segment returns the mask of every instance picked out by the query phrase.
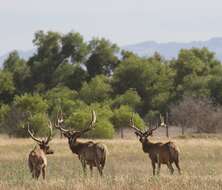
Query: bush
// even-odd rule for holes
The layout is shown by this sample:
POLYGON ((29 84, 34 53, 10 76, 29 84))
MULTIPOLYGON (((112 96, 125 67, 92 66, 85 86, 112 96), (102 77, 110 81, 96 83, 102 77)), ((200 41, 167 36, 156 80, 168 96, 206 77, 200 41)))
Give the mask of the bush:
POLYGON ((47 92, 47 93, 45 96, 46 99, 49 106, 49 111, 50 115, 55 119, 58 112, 58 111, 62 110, 64 114, 65 118, 69 117, 70 115, 71 114, 76 110, 86 106, 86 104, 82 101, 78 99, 77 98, 78 93, 75 91, 63 86, 59 86, 57 87, 56 87, 47 92))
MULTIPOLYGON (((34 115, 32 115, 34 116, 29 119, 30 127, 33 131, 35 135, 36 136, 40 136, 45 137, 43 136, 48 136, 49 132, 49 130, 50 130, 48 126, 49 122, 49 120, 46 114, 40 113, 34 115)), ((26 126, 25 129, 27 129, 26 126)))
POLYGON ((106 100, 110 97, 110 94, 112 90, 111 86, 110 86, 108 78, 102 75, 99 75, 94 78, 88 83, 85 82, 82 87, 79 93, 81 99, 88 104, 90 104, 94 102, 102 102, 106 100))
POLYGON ((47 130, 46 126, 48 122, 48 118, 45 114, 47 110, 48 106, 45 100, 39 95, 32 95, 26 94, 22 96, 16 96, 15 100, 14 100, 12 105, 9 109, 5 118, 2 124, 3 128, 3 131, 10 135, 8 136, 24 137, 28 137, 27 128, 26 129, 27 123, 28 121, 32 127, 33 127, 35 132, 40 136, 45 136, 46 130, 47 130))
MULTIPOLYGON (((129 127, 129 123, 130 119, 131 118, 133 113, 129 106, 122 106, 118 109, 114 110, 114 114, 112 118, 112 122, 114 126, 115 129, 117 129, 129 127)), ((134 122, 138 129, 144 129, 145 125, 143 119, 138 115, 140 114, 135 113, 133 117, 134 122)))
POLYGON ((91 137, 98 138, 105 138, 109 139, 113 138, 115 131, 112 124, 107 120, 99 120, 96 124, 96 125, 95 129, 89 132, 89 136, 91 137))
POLYGON ((222 111, 221 107, 220 107, 213 105, 211 101, 207 99, 197 99, 190 97, 186 97, 177 105, 175 105, 171 106, 171 119, 173 123, 182 127, 182 134, 183 136, 186 128, 190 128, 194 129, 197 133, 203 133, 201 132, 210 133, 214 133, 219 129, 222 124, 221 120, 222 116, 222 111))
POLYGON ((133 109, 134 111, 141 103, 141 98, 138 94, 137 91, 133 90, 134 89, 130 89, 128 90, 123 94, 117 97, 116 98, 113 103, 113 107, 115 108, 119 108, 122 105, 127 105, 133 109))
POLYGON ((81 130, 87 127, 89 124, 91 120, 91 110, 94 109, 96 113, 97 120, 95 129, 85 134, 84 137, 104 138, 111 138, 113 137, 114 131, 112 123, 111 124, 109 120, 112 116, 112 112, 109 106, 105 106, 98 104, 94 104, 94 105, 83 107, 85 108, 81 108, 72 113, 65 121, 65 126, 67 126, 69 128, 76 130, 81 130))
POLYGON ((32 113, 45 113, 47 111, 48 107, 47 101, 42 98, 39 94, 32 95, 28 94, 25 94, 21 96, 16 96, 13 102, 13 105, 18 108, 23 112, 27 112, 30 111, 32 113))
POLYGON ((8 105, 2 104, 4 105, 0 105, 0 132, 4 132, 4 123, 6 119, 8 114, 9 114, 10 108, 8 105))

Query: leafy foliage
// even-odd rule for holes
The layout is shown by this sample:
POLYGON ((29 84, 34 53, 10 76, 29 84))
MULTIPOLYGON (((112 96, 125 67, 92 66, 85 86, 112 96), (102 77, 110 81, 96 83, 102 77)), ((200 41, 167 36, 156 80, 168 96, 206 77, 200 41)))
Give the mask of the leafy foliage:
POLYGON ((109 79, 103 75, 99 75, 94 78, 88 83, 85 82, 82 87, 79 93, 80 99, 81 99, 85 102, 89 104, 95 102, 102 102, 108 99, 109 98, 112 91, 111 85, 109 83, 109 79))
POLYGON ((1 71, 0 69, 0 104, 1 102, 4 103, 10 103, 8 102, 12 101, 13 96, 15 91, 15 87, 14 85, 12 73, 11 73, 7 71, 1 71))
POLYGON ((90 76, 93 77, 100 74, 109 75, 113 72, 113 69, 117 66, 118 62, 118 58, 116 54, 118 53, 119 49, 116 44, 113 44, 109 41, 103 38, 102 39, 94 38, 89 44, 89 48, 91 51, 90 56, 86 63, 86 66, 90 76))
MULTIPOLYGON (((181 49, 176 59, 167 60, 157 52, 151 57, 140 57, 129 51, 120 51, 117 45, 104 38, 94 38, 88 42, 85 41, 82 35, 76 32, 70 32, 66 34, 50 31, 46 32, 42 31, 36 31, 33 41, 36 51, 33 56, 27 60, 20 58, 17 51, 11 52, 5 61, 3 67, 0 71, 0 122, 2 130, 12 136, 28 136, 24 127, 29 121, 36 133, 41 136, 46 133, 46 128, 49 116, 52 120, 55 120, 58 112, 62 110, 64 115, 66 126, 76 130, 81 129, 86 126, 90 119, 90 110, 94 109, 97 114, 97 127, 91 132, 87 134, 91 137, 110 138, 113 136, 114 130, 118 130, 128 126, 128 121, 133 112, 139 112, 135 114, 135 121, 138 127, 144 128, 144 124, 143 119, 151 124, 156 121, 160 113, 164 114, 169 111, 172 105, 179 106, 184 100, 184 96, 212 101, 213 108, 219 110, 222 103, 222 65, 215 57, 214 53, 205 48, 201 48, 181 49), (25 113, 32 112, 32 119, 25 113)), ((217 118, 219 112, 212 114, 212 118, 217 118)), ((211 112, 206 112, 209 116, 211 112)))
POLYGON ((114 126, 116 129, 125 128, 129 126, 129 122, 132 116, 132 114, 133 116, 133 119, 135 124, 138 128, 143 129, 145 128, 145 125, 141 117, 137 114, 133 114, 132 110, 128 106, 124 105, 126 106, 121 106, 120 108, 115 110, 112 118, 112 122, 114 126))

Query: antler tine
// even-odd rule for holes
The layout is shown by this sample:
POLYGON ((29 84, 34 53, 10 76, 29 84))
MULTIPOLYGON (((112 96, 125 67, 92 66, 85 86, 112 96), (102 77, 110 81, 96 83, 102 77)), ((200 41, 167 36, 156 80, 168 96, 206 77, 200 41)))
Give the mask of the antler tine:
POLYGON ((152 134, 152 132, 156 130, 156 129, 160 127, 164 127, 167 125, 164 123, 164 119, 162 115, 160 113, 160 125, 156 124, 156 126, 152 128, 148 128, 145 133, 146 135, 151 134, 152 134))
POLYGON ((63 113, 61 109, 60 112, 60 116, 59 114, 59 110, 57 113, 57 119, 58 123, 62 123, 63 121, 63 113))
POLYGON ((51 139, 52 133, 52 124, 50 120, 48 122, 48 126, 50 130, 49 136, 47 137, 46 144, 48 144, 50 140, 53 140, 51 139))
POLYGON ((81 130, 80 133, 82 133, 82 134, 90 130, 96 126, 94 125, 96 122, 96 114, 94 110, 92 110, 92 119, 89 125, 86 129, 81 130))
POLYGON ((36 136, 35 138, 33 134, 30 130, 30 127, 28 122, 28 132, 31 138, 37 142, 39 143, 43 143, 42 142, 41 140, 36 138, 36 136))
POLYGON ((162 115, 160 113, 160 125, 161 127, 165 127, 166 125, 164 121, 164 119, 162 115))
POLYGON ((62 132, 68 132, 69 130, 63 128, 59 125, 63 122, 62 112, 61 110, 61 118, 59 118, 58 112, 57 115, 57 124, 56 121, 54 125, 56 126, 54 127, 58 129, 62 132))
POLYGON ((130 117, 130 122, 129 126, 139 133, 142 134, 142 131, 135 126, 133 119, 134 114, 133 113, 131 119, 130 117))
POLYGON ((161 126, 162 126, 162 124, 166 125, 165 124, 161 122, 161 125, 158 125, 158 122, 157 122, 155 127, 148 128, 144 134, 149 135, 151 135, 153 132, 154 131, 161 126))

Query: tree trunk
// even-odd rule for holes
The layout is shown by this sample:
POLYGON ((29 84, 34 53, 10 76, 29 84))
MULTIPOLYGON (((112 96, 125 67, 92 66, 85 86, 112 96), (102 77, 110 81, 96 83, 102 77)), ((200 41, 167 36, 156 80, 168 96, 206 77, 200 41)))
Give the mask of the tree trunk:
POLYGON ((122 140, 124 137, 124 130, 122 126, 120 129, 120 133, 122 140))
POLYGON ((168 121, 168 112, 166 112, 166 122, 165 120, 166 126, 166 137, 169 138, 169 130, 168 126, 169 128, 168 121))
POLYGON ((166 137, 169 138, 169 133, 168 124, 166 124, 166 137))
POLYGON ((185 129, 184 125, 181 126, 182 132, 182 136, 184 136, 185 130, 185 129))

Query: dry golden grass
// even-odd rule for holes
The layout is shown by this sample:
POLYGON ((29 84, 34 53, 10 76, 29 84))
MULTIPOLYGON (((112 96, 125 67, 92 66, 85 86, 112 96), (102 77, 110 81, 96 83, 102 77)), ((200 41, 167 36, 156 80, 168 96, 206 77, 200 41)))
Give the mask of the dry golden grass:
POLYGON ((67 190, 71 189, 90 190, 110 190, 118 189, 125 190, 138 189, 166 190, 195 189, 206 190, 222 189, 222 141, 216 138, 208 139, 174 139, 181 151, 181 161, 182 175, 178 175, 176 169, 174 175, 170 175, 166 166, 162 166, 160 176, 156 177, 152 177, 152 169, 148 155, 143 153, 139 141, 135 139, 129 140, 98 140, 107 145, 109 152, 107 163, 104 172, 104 177, 100 178, 95 168, 94 171, 94 176, 83 177, 82 169, 79 161, 75 155, 70 152, 66 139, 56 139, 51 142, 51 146, 55 150, 55 154, 48 156, 47 181, 43 181, 42 178, 38 181, 32 179, 27 166, 27 157, 29 152, 35 145, 31 139, 12 139, 2 138, 0 142, 0 190, 7 190, 11 189, 16 190, 30 190, 34 189, 57 190, 67 190))

